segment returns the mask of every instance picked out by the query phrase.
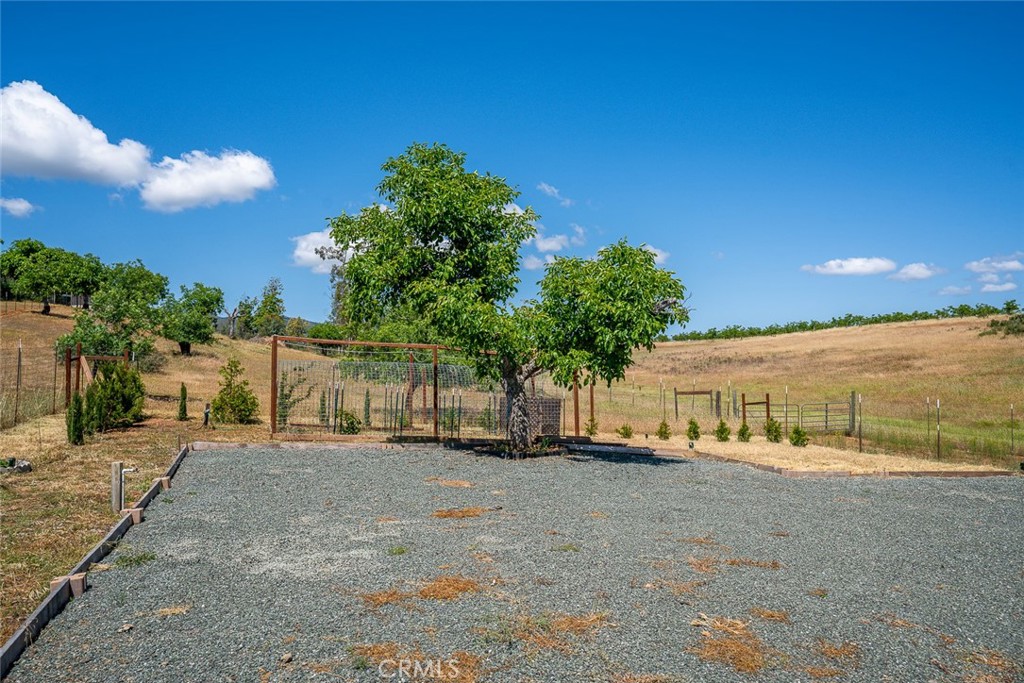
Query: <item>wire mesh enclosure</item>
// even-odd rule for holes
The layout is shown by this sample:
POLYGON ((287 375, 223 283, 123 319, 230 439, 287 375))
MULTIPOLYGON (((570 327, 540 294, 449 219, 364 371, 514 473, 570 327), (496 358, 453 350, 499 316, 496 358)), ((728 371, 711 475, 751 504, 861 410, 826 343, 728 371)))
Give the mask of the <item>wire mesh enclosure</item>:
MULTIPOLYGON (((342 341, 277 336, 272 346, 271 424, 273 433, 332 436, 366 434, 437 438, 506 438, 509 408, 499 382, 479 378, 467 357, 443 346, 342 341)), ((533 379, 527 389, 532 432, 539 435, 557 435, 563 433, 566 392, 553 386, 547 376, 533 379)))

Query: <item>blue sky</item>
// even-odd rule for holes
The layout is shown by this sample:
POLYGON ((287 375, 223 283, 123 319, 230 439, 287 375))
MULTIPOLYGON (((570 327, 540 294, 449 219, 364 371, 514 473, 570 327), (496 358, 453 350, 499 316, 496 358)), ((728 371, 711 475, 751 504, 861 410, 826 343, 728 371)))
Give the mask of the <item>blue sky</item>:
POLYGON ((270 276, 282 278, 288 313, 319 321, 329 310, 328 277, 309 250, 324 240, 325 218, 375 202, 381 164, 414 141, 443 142, 468 154, 468 167, 505 176, 540 215, 542 238, 524 246, 523 295, 531 295, 545 259, 555 255, 588 255, 620 237, 650 245, 688 287, 692 329, 916 309, 1020 298, 1024 256, 1024 3, 771 3, 657 4, 51 3, 3 2, 0 6, 0 78, 4 87, 0 229, 5 242, 28 236, 115 262, 137 258, 178 285, 199 281, 221 287, 230 303, 259 292, 270 276))

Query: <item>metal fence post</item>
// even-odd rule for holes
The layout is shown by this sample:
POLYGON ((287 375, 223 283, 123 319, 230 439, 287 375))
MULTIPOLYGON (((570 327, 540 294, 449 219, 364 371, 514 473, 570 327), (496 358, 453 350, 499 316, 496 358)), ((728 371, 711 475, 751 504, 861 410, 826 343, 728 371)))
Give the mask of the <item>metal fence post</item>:
POLYGON ((849 424, 848 435, 854 432, 856 424, 856 392, 852 390, 850 395, 849 424))

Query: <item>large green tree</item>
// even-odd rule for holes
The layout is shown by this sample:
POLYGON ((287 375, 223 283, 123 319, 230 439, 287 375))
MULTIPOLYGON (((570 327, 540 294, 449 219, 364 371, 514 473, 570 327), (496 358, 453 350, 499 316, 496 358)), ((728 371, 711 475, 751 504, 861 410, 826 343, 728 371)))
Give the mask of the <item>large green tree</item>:
POLYGON ((106 270, 103 283, 92 299, 92 310, 78 312, 72 332, 59 338, 56 345, 59 351, 81 342, 85 353, 118 355, 127 348, 133 350, 140 356, 147 355, 152 349, 152 342, 148 334, 155 332, 160 320, 160 303, 166 297, 168 281, 166 277, 148 270, 139 260, 115 264, 106 270))
POLYGON ((636 348, 649 348, 670 323, 687 321, 682 284, 671 273, 657 267, 649 250, 620 242, 600 250, 596 259, 557 259, 548 268, 541 285, 541 299, 516 305, 512 300, 517 290, 520 245, 535 234, 535 212, 513 207, 519 193, 502 178, 465 170, 465 155, 442 145, 415 144, 382 166, 385 175, 377 189, 383 202, 330 220, 330 232, 339 249, 350 255, 345 264, 344 308, 353 321, 374 324, 407 306, 419 313, 447 342, 465 349, 475 361, 478 374, 500 380, 508 404, 510 441, 516 450, 529 448, 533 435, 525 389, 530 378, 549 370, 556 382, 566 387, 577 377, 584 382, 622 378, 636 348))
POLYGON ((217 316, 224 307, 224 298, 222 290, 196 282, 192 288, 182 285, 180 298, 168 297, 162 305, 162 316, 161 336, 178 343, 182 356, 191 356, 191 344, 208 344, 214 340, 217 316))
POLYGON ((50 313, 49 297, 54 294, 68 294, 90 296, 100 288, 106 271, 99 259, 90 253, 84 255, 54 247, 48 247, 34 239, 16 240, 0 257, 0 275, 3 279, 5 288, 18 297, 42 301, 44 315, 50 313))

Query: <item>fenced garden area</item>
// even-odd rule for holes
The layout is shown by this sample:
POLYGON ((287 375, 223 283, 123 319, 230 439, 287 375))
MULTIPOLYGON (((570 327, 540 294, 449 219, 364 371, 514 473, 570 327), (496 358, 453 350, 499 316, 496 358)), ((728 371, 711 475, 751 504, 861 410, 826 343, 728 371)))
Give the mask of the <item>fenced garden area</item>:
MULTIPOLYGON (((477 377, 474 369, 463 354, 437 345, 348 342, 282 337, 275 340, 271 360, 272 425, 275 433, 316 437, 363 434, 433 439, 456 438, 505 438, 509 409, 499 383, 477 377)), ((533 377, 527 391, 537 434, 554 435, 565 433, 566 390, 555 387, 548 376, 533 377)))

